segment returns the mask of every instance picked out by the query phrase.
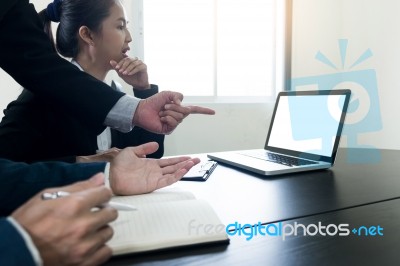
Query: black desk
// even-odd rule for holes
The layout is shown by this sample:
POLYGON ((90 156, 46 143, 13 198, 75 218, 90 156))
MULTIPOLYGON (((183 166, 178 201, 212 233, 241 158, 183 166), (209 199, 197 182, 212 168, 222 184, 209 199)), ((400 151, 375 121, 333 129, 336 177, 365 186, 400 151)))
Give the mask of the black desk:
MULTIPOLYGON (((399 197, 400 193, 400 151, 388 150, 381 151, 382 160, 372 164, 354 164, 347 161, 347 150, 340 148, 336 165, 329 170, 318 171, 266 178, 262 176, 220 165, 215 169, 209 180, 203 183, 181 181, 176 186, 193 192, 197 198, 202 198, 208 201, 216 211, 225 225, 237 221, 244 223, 256 223, 260 221, 266 223, 297 218, 315 214, 378 202, 399 197)), ((359 154, 358 160, 368 160, 371 150, 362 150, 359 154)))
POLYGON ((178 250, 174 252, 161 252, 145 255, 122 258, 114 258, 107 264, 112 265, 230 265, 398 265, 400 261, 399 247, 400 243, 400 200, 389 200, 389 201, 317 215, 295 220, 295 222, 305 224, 322 222, 324 225, 346 223, 352 226, 367 226, 380 225, 383 229, 384 236, 337 236, 333 237, 307 236, 287 237, 285 241, 277 237, 256 237, 247 242, 243 237, 231 237, 231 243, 225 250, 220 247, 209 247, 196 250, 178 250))
MULTIPOLYGON (((148 256, 132 256, 122 259, 112 259, 108 265, 127 265, 131 262, 154 262, 167 260, 172 263, 202 264, 212 262, 224 264, 246 264, 254 258, 256 263, 291 264, 295 263, 294 258, 300 258, 299 264, 321 263, 329 264, 331 257, 333 262, 349 261, 353 253, 356 261, 365 257, 367 262, 373 262, 372 255, 376 248, 379 252, 376 257, 400 258, 400 252, 391 251, 390 244, 397 250, 400 243, 399 232, 395 226, 400 224, 400 202, 394 199, 400 198, 400 151, 388 150, 381 150, 381 160, 373 163, 362 163, 355 164, 347 161, 348 150, 340 149, 335 167, 330 170, 311 172, 268 178, 219 165, 207 182, 179 182, 176 186, 193 192, 197 198, 203 198, 211 204, 225 225, 237 222, 244 224, 271 223, 282 221, 313 222, 323 220, 332 223, 376 223, 385 227, 385 232, 392 231, 383 237, 362 239, 350 237, 299 237, 284 241, 273 238, 256 238, 248 242, 239 237, 231 237, 231 244, 227 247, 210 247, 197 250, 185 250, 173 252, 152 254, 148 256), (368 250, 369 254, 360 256, 362 249, 368 250)), ((369 162, 370 153, 375 154, 376 150, 352 150, 352 155, 357 154, 357 161, 369 162)))

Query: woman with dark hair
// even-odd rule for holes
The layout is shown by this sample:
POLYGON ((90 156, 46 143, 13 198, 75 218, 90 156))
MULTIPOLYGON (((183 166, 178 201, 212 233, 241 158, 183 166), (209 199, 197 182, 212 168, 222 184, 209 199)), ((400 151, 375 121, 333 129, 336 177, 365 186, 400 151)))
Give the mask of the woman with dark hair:
MULTIPOLYGON (((80 121, 47 104, 45 99, 36 96, 25 89, 15 102, 10 103, 5 111, 5 115, 0 125, 0 157, 6 158, 18 161, 30 162, 55 159, 70 162, 86 162, 110 160, 122 148, 130 146, 136 146, 153 141, 157 142, 160 148, 148 157, 159 158, 163 156, 163 147, 164 135, 152 133, 136 126, 131 132, 125 133, 106 127, 101 134, 93 131, 82 125, 80 121)), ((127 21, 124 9, 119 0, 56 0, 39 14, 43 21, 45 30, 52 40, 51 21, 60 22, 57 29, 55 49, 63 56, 72 59, 72 64, 99 80, 105 81, 107 73, 111 70, 115 70, 122 79, 133 87, 134 95, 139 98, 146 98, 158 93, 158 86, 150 85, 148 79, 147 67, 140 59, 128 57, 127 53, 130 49, 129 44, 132 40, 131 36, 127 28, 127 21)), ((110 87, 121 92, 122 86, 113 81, 110 87)), ((93 101, 96 101, 96 95, 93 95, 93 101)))
MULTIPOLYGON (((84 190, 85 196, 77 195, 75 204, 70 205, 74 197, 66 197, 57 201, 43 201, 37 193, 47 187, 64 186, 80 180, 85 180, 97 173, 102 172, 111 178, 112 184, 121 179, 120 189, 135 188, 131 193, 149 192, 149 183, 156 185, 152 190, 169 185, 179 180, 198 160, 185 157, 171 159, 149 160, 142 158, 157 148, 154 142, 134 148, 128 148, 118 154, 111 163, 92 163, 72 164, 57 162, 26 164, 0 159, 1 202, 0 207, 0 265, 52 265, 73 263, 96 265, 106 261, 111 255, 111 250, 105 246, 110 235, 99 232, 107 230, 107 223, 115 218, 115 211, 108 207, 96 212, 91 211, 93 207, 108 201, 111 194, 108 189, 101 187, 104 181, 99 175, 86 182, 82 182, 62 189, 68 191, 84 190), (88 252, 79 252, 71 256, 70 250, 79 250, 83 248, 88 252), (97 230, 92 226, 81 227, 89 221, 95 223, 97 230), (74 210, 65 212, 62 207, 75 206, 74 210), (32 200, 21 206, 31 196, 32 200), (140 182, 132 182, 136 177, 140 182), (101 190, 91 190, 96 186, 101 190), (3 217, 15 211, 11 216, 3 217)), ((137 103, 136 99, 112 90, 105 84, 80 71, 51 50, 50 43, 43 32, 38 14, 28 0, 1 0, 0 5, 0 67, 22 85, 34 92, 45 105, 51 103, 60 110, 57 123, 62 123, 67 114, 78 120, 95 133, 101 130, 104 124, 129 131, 132 124, 139 125, 160 133, 171 133, 182 120, 167 111, 173 110, 182 113, 183 117, 195 113, 210 114, 210 109, 197 106, 187 107, 179 105, 183 97, 180 93, 163 92, 137 103), (114 110, 120 110, 121 103, 126 111, 129 101, 133 107, 131 114, 123 118, 120 114, 115 116, 114 110), (166 109, 165 104, 170 105, 171 101, 178 104, 166 109), (95 99, 91 102, 92 94, 95 99)), ((9 149, 16 149, 27 143, 23 137, 15 141, 11 136, 9 149)), ((25 120, 14 124, 23 128, 25 120)))

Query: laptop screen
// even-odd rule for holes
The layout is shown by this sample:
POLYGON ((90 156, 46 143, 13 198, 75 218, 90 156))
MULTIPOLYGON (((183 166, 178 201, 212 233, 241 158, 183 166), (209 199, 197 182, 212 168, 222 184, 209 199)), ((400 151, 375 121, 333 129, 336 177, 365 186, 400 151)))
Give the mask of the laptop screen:
POLYGON ((296 152, 291 155, 311 154, 326 157, 331 157, 337 147, 343 124, 344 114, 347 108, 349 91, 341 91, 326 93, 323 90, 313 94, 307 94, 307 92, 292 92, 280 93, 277 100, 266 145, 270 149, 271 147, 296 152))

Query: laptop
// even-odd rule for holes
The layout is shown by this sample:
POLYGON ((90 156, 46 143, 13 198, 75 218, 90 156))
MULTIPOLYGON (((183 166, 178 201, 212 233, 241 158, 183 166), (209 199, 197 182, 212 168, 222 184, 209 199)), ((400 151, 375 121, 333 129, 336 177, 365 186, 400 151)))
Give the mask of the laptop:
POLYGON ((351 90, 316 90, 314 91, 300 91, 280 92, 277 97, 264 149, 244 150, 212 153, 207 155, 210 159, 257 173, 263 175, 276 175, 329 168, 333 166, 337 151, 351 94, 351 90))

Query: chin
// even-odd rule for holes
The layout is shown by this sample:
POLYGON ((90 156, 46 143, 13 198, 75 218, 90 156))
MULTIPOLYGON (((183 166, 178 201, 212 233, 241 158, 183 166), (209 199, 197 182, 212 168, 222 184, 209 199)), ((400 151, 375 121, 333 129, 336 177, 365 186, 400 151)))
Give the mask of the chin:
POLYGON ((114 59, 111 59, 117 62, 119 62, 123 59, 129 57, 127 55, 125 56, 122 54, 119 55, 112 58, 114 59))

